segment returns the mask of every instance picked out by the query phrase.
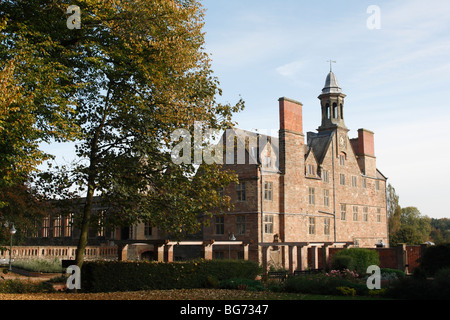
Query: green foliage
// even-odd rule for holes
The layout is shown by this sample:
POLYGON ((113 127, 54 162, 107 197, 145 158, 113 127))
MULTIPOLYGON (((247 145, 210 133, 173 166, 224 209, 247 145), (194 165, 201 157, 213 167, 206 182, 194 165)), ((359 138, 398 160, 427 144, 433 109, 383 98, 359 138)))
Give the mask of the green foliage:
POLYGON ((431 224, 432 230, 430 234, 430 236, 433 242, 437 244, 448 243, 450 243, 450 219, 446 218, 443 218, 439 219, 431 219, 431 224))
POLYGON ((18 260, 14 261, 13 266, 29 271, 37 272, 52 273, 59 273, 63 271, 60 258, 55 258, 53 259, 30 259, 18 260))
POLYGON ((413 226, 409 225, 402 225, 398 231, 390 237, 391 245, 394 246, 403 243, 410 245, 418 245, 424 242, 426 240, 421 232, 413 226))
POLYGON ((381 268, 380 272, 381 270, 382 279, 386 279, 388 280, 393 279, 397 279, 404 278, 406 275, 404 271, 396 269, 385 268, 381 268))
MULTIPOLYGON (((82 218, 76 263, 81 267, 90 223, 93 218, 93 194, 102 195, 103 206, 114 208, 105 221, 104 226, 124 226, 145 221, 176 240, 201 230, 200 216, 210 218, 213 212, 232 208, 230 197, 221 197, 217 190, 237 181, 236 176, 216 165, 203 165, 199 174, 197 163, 174 164, 171 151, 179 144, 172 136, 177 129, 185 129, 193 136, 195 122, 201 122, 205 129, 222 130, 233 126, 232 115, 244 108, 242 99, 233 105, 219 103, 216 97, 222 94, 218 79, 212 74, 210 57, 204 50, 204 10, 199 0, 77 1, 82 17, 82 29, 70 31, 67 27, 67 2, 32 0, 0 1, 0 11, 6 19, 2 25, 6 29, 0 35, 0 63, 18 57, 17 70, 21 82, 25 83, 24 93, 37 93, 35 99, 23 108, 39 106, 54 137, 66 138, 68 129, 76 128, 75 145, 76 160, 72 166, 54 167, 54 171, 41 174, 43 193, 59 199, 86 193, 86 200, 81 214, 82 218), (33 90, 41 84, 49 83, 49 90, 33 90), (74 126, 66 125, 66 117, 74 126)), ((190 160, 195 149, 191 143, 188 151, 190 160)), ((0 145, 8 141, 6 134, 1 136, 0 145)), ((2 91, 7 92, 16 86, 14 82, 2 91)), ((4 78, 15 80, 10 70, 4 78)), ((209 145, 202 140, 201 151, 209 145)), ((0 177, 3 162, 0 153, 0 177)))
POLYGON ((3 293, 49 293, 54 292, 53 286, 50 283, 31 281, 24 281, 17 279, 9 279, 7 280, 0 281, 0 292, 3 293))
POLYGON ((360 274, 365 274, 368 267, 372 265, 379 265, 379 258, 378 253, 374 250, 367 249, 363 248, 347 248, 337 252, 333 257, 332 262, 332 266, 336 260, 342 264, 345 262, 349 264, 353 268, 347 268, 351 270, 356 270, 360 274), (340 258, 344 256, 352 259, 344 258, 340 258))
POLYGON ((340 277, 333 277, 322 274, 290 277, 285 281, 285 291, 289 292, 298 293, 318 294, 333 295, 340 295, 343 293, 338 288, 343 287, 353 289, 357 295, 368 295, 368 289, 366 284, 348 280, 340 277))
POLYGON ((434 278, 427 278, 425 272, 420 268, 416 268, 413 277, 404 277, 393 283, 393 285, 386 290, 386 294, 388 297, 400 299, 429 300, 450 300, 450 267, 446 267, 440 269, 434 273, 434 278))
MULTIPOLYGON (((70 116, 73 109, 73 90, 77 87, 76 83, 67 80, 68 75, 73 70, 69 65, 64 66, 61 62, 66 58, 63 53, 64 49, 52 39, 49 33, 57 34, 54 23, 58 19, 48 9, 48 1, 45 5, 42 1, 0 1, 0 8, 0 87, 0 186, 7 186, 16 183, 20 183, 44 161, 51 157, 40 150, 40 143, 53 140, 62 141, 73 139, 78 127, 71 121, 70 116), (43 31, 43 23, 49 25, 48 32, 43 31), (40 5, 43 9, 40 15, 36 10, 40 5), (42 19, 48 19, 46 23, 42 19)), ((6 203, 0 198, 0 206, 6 203)), ((60 13, 60 18, 65 15, 60 13)))
POLYGON ((446 243, 448 244, 443 244, 427 247, 423 255, 420 260, 419 268, 423 270, 428 276, 433 276, 441 269, 450 267, 450 243, 446 243))
POLYGON ((256 291, 264 291, 265 289, 264 285, 259 281, 251 279, 234 278, 232 279, 227 279, 220 282, 220 288, 223 289, 241 290, 256 291))
POLYGON ((353 257, 349 255, 334 255, 331 264, 332 269, 337 270, 346 270, 344 269, 354 270, 355 268, 353 257))
POLYGON ((348 296, 355 296, 356 294, 356 290, 354 288, 344 287, 336 287, 337 291, 341 293, 341 295, 348 296))
POLYGON ((415 207, 407 207, 401 209, 401 213, 399 221, 400 225, 395 230, 391 230, 390 238, 390 242, 391 246, 395 246, 400 243, 405 243, 411 245, 418 245, 428 240, 432 229, 431 226, 431 219, 426 216, 422 216, 419 210, 415 207))
POLYGON ((102 292, 123 291, 180 289, 217 287, 224 280, 237 278, 254 280, 261 270, 258 264, 252 261, 234 260, 194 260, 194 261, 170 263, 144 262, 85 262, 82 271, 82 290, 92 292, 102 292))

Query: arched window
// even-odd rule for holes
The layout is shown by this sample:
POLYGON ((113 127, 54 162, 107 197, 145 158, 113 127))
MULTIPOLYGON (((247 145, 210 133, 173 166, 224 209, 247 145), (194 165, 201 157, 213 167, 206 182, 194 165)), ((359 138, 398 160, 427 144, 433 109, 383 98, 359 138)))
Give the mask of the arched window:
POLYGON ((330 119, 330 106, 327 102, 326 107, 326 115, 327 119, 330 119))
POLYGON ((333 118, 336 119, 338 118, 338 115, 337 112, 338 114, 337 105, 336 103, 333 103, 333 118))
POLYGON ((343 106, 344 105, 340 104, 340 118, 343 119, 343 106))

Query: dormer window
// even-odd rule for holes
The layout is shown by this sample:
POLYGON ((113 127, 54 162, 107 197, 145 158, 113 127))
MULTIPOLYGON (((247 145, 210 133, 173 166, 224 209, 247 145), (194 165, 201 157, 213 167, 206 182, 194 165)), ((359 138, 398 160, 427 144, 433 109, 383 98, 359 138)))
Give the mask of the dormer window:
POLYGON ((310 175, 314 175, 314 165, 308 165, 307 168, 307 174, 310 175))
POLYGON ((265 158, 265 167, 269 168, 272 167, 272 163, 271 159, 272 161, 271 157, 267 156, 265 158))

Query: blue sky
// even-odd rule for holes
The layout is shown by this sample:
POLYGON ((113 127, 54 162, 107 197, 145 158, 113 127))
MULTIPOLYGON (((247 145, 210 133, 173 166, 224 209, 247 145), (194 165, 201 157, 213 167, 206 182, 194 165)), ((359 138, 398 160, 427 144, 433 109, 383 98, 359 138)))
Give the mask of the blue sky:
POLYGON ((398 192, 401 207, 415 206, 425 215, 435 218, 450 217, 448 202, 450 187, 450 136, 447 132, 450 124, 450 16, 450 3, 446 0, 333 1, 265 0, 202 0, 205 10, 206 51, 210 53, 213 61, 212 67, 221 84, 223 91, 222 102, 235 103, 241 96, 246 102, 246 109, 234 117, 241 129, 275 130, 279 128, 278 98, 284 96, 303 102, 304 132, 316 130, 320 123, 319 95, 329 71, 328 59, 336 60, 333 69, 344 92, 347 96, 345 103, 345 120, 351 138, 356 137, 359 127, 375 131, 375 147, 378 167, 398 192), (367 10, 373 4, 380 9, 380 29, 369 29, 366 23, 375 12, 367 10))

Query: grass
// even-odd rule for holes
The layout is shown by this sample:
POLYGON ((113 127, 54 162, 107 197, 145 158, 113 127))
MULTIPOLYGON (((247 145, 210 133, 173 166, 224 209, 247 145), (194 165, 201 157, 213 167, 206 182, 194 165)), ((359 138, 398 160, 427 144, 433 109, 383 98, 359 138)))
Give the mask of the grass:
POLYGON ((34 272, 53 273, 61 273, 63 270, 60 259, 54 258, 56 259, 35 259, 17 260, 11 265, 25 270, 34 272))

